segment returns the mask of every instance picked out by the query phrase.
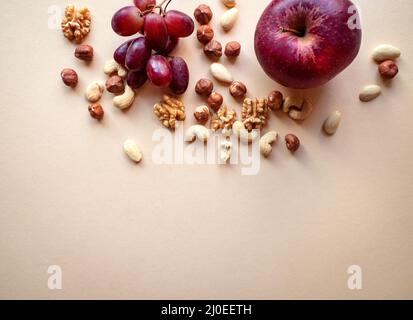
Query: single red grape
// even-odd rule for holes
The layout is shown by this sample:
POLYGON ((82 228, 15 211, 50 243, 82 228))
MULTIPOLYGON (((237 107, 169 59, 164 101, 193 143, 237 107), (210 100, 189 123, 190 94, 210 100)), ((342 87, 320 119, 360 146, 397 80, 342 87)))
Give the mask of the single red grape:
POLYGON ((129 36, 133 35, 137 33, 143 28, 144 20, 140 13, 139 9, 134 6, 128 6, 121 9, 115 13, 112 19, 112 27, 114 31, 118 34, 122 36, 129 36))
POLYGON ((169 36, 168 39, 167 43, 164 49, 158 52, 161 54, 164 55, 169 55, 177 46, 179 42, 179 38, 171 36, 169 36))
POLYGON ((172 70, 170 65, 168 61, 164 56, 158 55, 153 55, 149 60, 146 67, 147 75, 152 84, 159 87, 163 88, 167 87, 171 84, 172 80, 172 70))
POLYGON ((172 81, 170 85, 170 89, 176 94, 178 95, 183 94, 187 90, 189 82, 189 71, 188 67, 186 63, 183 59, 179 57, 176 57, 169 61, 172 71, 172 81))
POLYGON ((175 10, 171 10, 166 13, 164 20, 167 26, 168 32, 169 35, 182 38, 183 37, 188 37, 193 33, 194 29, 194 23, 191 17, 182 12, 175 10))
POLYGON ((135 6, 139 8, 141 11, 145 11, 149 6, 156 6, 156 0, 134 0, 134 2, 135 6))
POLYGON ((155 51, 159 51, 163 50, 166 46, 168 39, 168 33, 166 25, 164 18, 160 15, 156 13, 151 13, 145 16, 144 29, 145 35, 151 46, 155 51))
POLYGON ((129 40, 118 47, 114 53, 113 57, 115 61, 123 66, 125 66, 125 62, 127 51, 130 45, 133 41, 134 40, 129 40))
POLYGON ((152 50, 147 39, 144 37, 139 37, 132 42, 127 51, 125 63, 126 63, 126 67, 130 70, 141 70, 145 68, 148 61, 152 54, 152 50))
POLYGON ((143 86, 146 82, 148 78, 147 79, 146 69, 139 71, 133 71, 129 72, 127 78, 127 82, 128 86, 135 90, 136 90, 143 86))

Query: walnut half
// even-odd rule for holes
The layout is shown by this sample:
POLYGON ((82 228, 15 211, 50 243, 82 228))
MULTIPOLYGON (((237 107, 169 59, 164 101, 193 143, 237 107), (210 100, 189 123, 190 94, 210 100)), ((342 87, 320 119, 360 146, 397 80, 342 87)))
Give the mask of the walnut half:
POLYGON ((215 132, 221 130, 230 131, 232 128, 233 123, 237 120, 237 115, 235 110, 231 109, 230 109, 226 106, 222 106, 216 114, 214 114, 211 120, 211 129, 215 132))
POLYGON ((63 32, 64 36, 71 41, 75 41, 77 43, 81 43, 83 40, 90 32, 91 18, 90 10, 87 8, 82 8, 77 10, 74 5, 68 5, 65 10, 65 15, 62 19, 61 27, 63 32))
POLYGON ((158 118, 164 126, 170 129, 175 130, 177 125, 177 121, 184 121, 186 117, 185 114, 185 107, 182 101, 178 99, 165 94, 162 101, 154 105, 154 113, 158 118))
POLYGON ((253 100, 253 99, 246 98, 243 103, 242 112, 242 121, 245 127, 249 131, 256 129, 261 129, 267 124, 268 118, 268 104, 266 99, 257 99, 253 100))

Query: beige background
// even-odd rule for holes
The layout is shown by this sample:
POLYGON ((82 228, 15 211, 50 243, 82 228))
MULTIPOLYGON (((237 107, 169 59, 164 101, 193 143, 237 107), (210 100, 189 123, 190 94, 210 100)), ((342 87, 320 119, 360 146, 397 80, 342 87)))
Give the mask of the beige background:
MULTIPOLYGON (((133 108, 123 114, 112 107, 109 94, 105 96, 106 119, 100 124, 89 118, 82 90, 90 81, 103 79, 102 66, 122 40, 111 31, 110 20, 116 9, 132 1, 73 1, 91 8, 93 15, 93 30, 85 42, 95 46, 96 58, 89 67, 73 58, 74 46, 63 37, 60 31, 48 29, 48 6, 64 6, 66 1, 1 1, 1 75, 0 98, 0 298, 208 298, 308 299, 313 298, 413 298, 413 196, 413 125, 412 55, 411 24, 413 17, 413 1, 357 0, 363 14, 364 37, 361 53, 351 67, 323 88, 301 92, 317 105, 317 110, 302 126, 284 117, 272 116, 269 128, 275 128, 283 135, 294 131, 301 139, 304 147, 293 157, 279 141, 272 157, 263 162, 259 176, 242 176, 239 167, 207 166, 156 166, 151 162, 152 132, 161 126, 152 113, 152 106, 161 96, 161 92, 148 86, 140 92, 133 108), (369 58, 370 51, 380 43, 390 43, 402 48, 403 57, 399 62, 401 73, 392 83, 384 84, 378 76, 376 66, 369 58), (125 138, 136 138, 146 155, 143 165, 133 165, 121 151, 125 138), (319 130, 325 117, 337 108, 344 112, 342 126, 334 137, 327 137, 319 130), (358 101, 358 90, 371 82, 383 85, 383 95, 373 103, 363 104, 358 101), (63 268, 63 291, 50 291, 47 287, 47 267, 54 263, 63 268), (74 67, 82 79, 75 93, 62 85, 58 74, 63 67, 74 67), (363 291, 352 291, 347 288, 347 267, 358 263, 363 269, 363 291)), ((208 0, 215 14, 214 25, 220 41, 239 40, 243 46, 242 56, 233 65, 222 59, 239 80, 246 82, 252 96, 263 96, 278 85, 268 79, 258 65, 253 52, 253 36, 256 22, 268 0, 239 1, 241 16, 234 30, 224 36, 218 27, 218 18, 225 10, 218 0, 208 0)), ((192 91, 196 80, 208 74, 208 62, 194 38, 182 42, 177 53, 188 61, 191 71, 191 88, 184 98, 190 115, 186 125, 192 123, 192 110, 202 102, 192 91)), ((190 13, 200 1, 176 0, 172 6, 190 13)), ((226 94, 227 103, 236 106, 235 102, 226 94)), ((220 92, 226 93, 226 88, 217 86, 220 92)))

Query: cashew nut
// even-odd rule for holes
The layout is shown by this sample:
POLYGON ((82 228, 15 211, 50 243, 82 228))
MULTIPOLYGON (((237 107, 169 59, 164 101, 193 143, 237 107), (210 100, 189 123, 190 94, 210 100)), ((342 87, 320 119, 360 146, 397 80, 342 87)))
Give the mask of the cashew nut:
POLYGON ((232 143, 229 141, 223 141, 221 144, 221 150, 220 157, 222 162, 225 163, 230 159, 232 150, 232 143))
POLYGON ((258 138, 258 132, 256 131, 249 132, 241 121, 237 121, 233 124, 232 131, 233 129, 233 134, 243 142, 250 143, 254 141, 258 138))
POLYGON ((302 106, 304 102, 304 99, 300 97, 296 96, 289 96, 285 98, 285 99, 283 107, 283 112, 288 113, 291 111, 289 110, 293 108, 301 110, 302 106))
POLYGON ((123 147, 125 152, 130 159, 135 162, 138 163, 142 160, 143 156, 143 155, 137 144, 134 140, 129 140, 131 139, 124 141, 124 145, 123 147))
POLYGON ((88 86, 86 89, 86 94, 85 92, 86 98, 87 100, 91 102, 96 102, 102 97, 105 86, 103 82, 95 81, 88 85, 88 86))
POLYGON ((115 97, 113 98, 113 102, 114 106, 122 110, 125 109, 130 108, 133 103, 135 98, 135 94, 134 90, 127 85, 125 86, 125 90, 123 94, 115 97))
POLYGON ((308 118, 312 112, 313 111, 313 107, 311 103, 309 101, 305 100, 304 101, 302 105, 301 110, 296 110, 298 109, 292 108, 289 112, 289 117, 294 120, 302 121, 308 118))
POLYGON ((200 125, 195 125, 193 126, 192 126, 186 131, 185 136, 185 141, 190 142, 192 142, 198 139, 202 141, 207 142, 209 138, 210 134, 208 129, 204 126, 200 125))
POLYGON ((274 131, 270 131, 261 137, 260 142, 260 150, 263 156, 267 157, 271 154, 273 147, 272 149, 272 144, 277 140, 278 134, 278 133, 274 131))
POLYGON ((126 77, 128 73, 126 69, 119 64, 114 60, 113 59, 106 62, 103 69, 104 73, 108 75, 116 74, 121 77, 124 78, 126 77))

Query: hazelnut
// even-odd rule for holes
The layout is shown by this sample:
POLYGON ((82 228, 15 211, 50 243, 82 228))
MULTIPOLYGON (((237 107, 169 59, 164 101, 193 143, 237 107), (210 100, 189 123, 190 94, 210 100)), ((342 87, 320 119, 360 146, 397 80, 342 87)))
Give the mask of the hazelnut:
POLYGON ((210 114, 209 109, 207 106, 200 106, 196 108, 194 114, 195 119, 201 124, 205 124, 209 119, 210 114))
POLYGON ((239 56, 241 51, 241 47, 240 43, 235 41, 228 42, 225 48, 225 54, 226 56, 231 58, 233 57, 237 57, 239 56))
POLYGON ((223 99, 222 95, 216 92, 212 92, 209 96, 207 100, 208 106, 215 112, 217 112, 219 110, 223 103, 223 99))
POLYGON ((93 104, 88 107, 88 111, 89 111, 91 117, 95 119, 100 120, 102 119, 104 115, 104 111, 102 107, 99 103, 95 103, 97 104, 93 104))
POLYGON ((210 42, 205 45, 204 49, 204 53, 210 58, 220 58, 222 55, 222 47, 221 43, 215 40, 211 40, 210 42))
POLYGON ((89 62, 93 59, 94 53, 94 48, 89 45, 80 45, 76 48, 75 53, 75 57, 83 61, 89 62))
POLYGON ((281 109, 281 108, 283 105, 283 94, 279 91, 274 90, 269 93, 267 101, 268 106, 270 109, 275 111, 276 110, 281 109))
POLYGON ((117 75, 113 75, 115 76, 111 76, 106 82, 106 90, 111 93, 115 94, 119 94, 124 92, 125 87, 124 80, 120 77, 117 75))
POLYGON ((214 36, 214 32, 212 28, 208 25, 202 25, 198 28, 197 33, 197 38, 200 43, 205 44, 206 44, 212 40, 214 36))
POLYGON ((386 78, 391 79, 395 77, 398 74, 399 70, 397 65, 394 61, 390 60, 389 60, 382 62, 379 66, 379 71, 381 75, 382 76, 386 78))
POLYGON ((212 82, 208 79, 200 79, 197 83, 195 89, 196 93, 199 95, 208 96, 212 93, 214 86, 212 82))
POLYGON ((291 134, 287 134, 285 138, 287 149, 293 153, 297 151, 299 149, 300 145, 300 140, 295 135, 291 134))
POLYGON ((202 4, 195 9, 194 14, 195 19, 202 25, 204 25, 208 24, 211 20, 213 16, 212 10, 211 9, 208 5, 202 4))
POLYGON ((76 72, 72 69, 69 69, 67 68, 62 70, 61 75, 62 80, 66 86, 72 87, 73 88, 77 86, 78 82, 78 76, 76 72))
POLYGON ((247 89, 244 83, 237 81, 233 81, 235 82, 232 82, 229 88, 230 94, 235 98, 240 98, 244 97, 247 92, 247 89))

